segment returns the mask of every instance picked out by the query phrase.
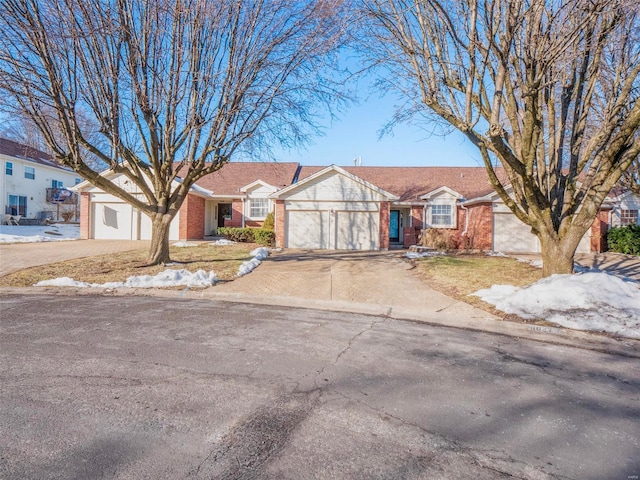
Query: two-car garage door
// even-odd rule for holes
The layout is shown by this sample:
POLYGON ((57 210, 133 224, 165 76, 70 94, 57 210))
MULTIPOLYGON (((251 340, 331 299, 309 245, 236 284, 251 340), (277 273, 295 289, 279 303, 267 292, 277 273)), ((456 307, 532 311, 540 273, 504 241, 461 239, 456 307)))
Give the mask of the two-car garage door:
POLYGON ((377 250, 379 245, 379 211, 358 211, 325 209, 323 210, 291 210, 286 212, 286 244, 288 248, 315 249, 358 250, 377 250))

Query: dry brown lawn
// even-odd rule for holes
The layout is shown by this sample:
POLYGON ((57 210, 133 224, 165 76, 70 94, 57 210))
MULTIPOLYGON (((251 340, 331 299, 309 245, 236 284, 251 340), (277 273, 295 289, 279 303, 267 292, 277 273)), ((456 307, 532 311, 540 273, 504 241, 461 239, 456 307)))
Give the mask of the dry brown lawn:
POLYGON ((512 258, 502 257, 493 257, 482 255, 453 255, 428 257, 416 261, 416 267, 421 278, 431 287, 447 295, 470 304, 504 318, 509 316, 497 310, 477 297, 468 295, 482 289, 488 288, 496 284, 505 284, 517 286, 525 286, 542 279, 542 270, 512 258))
POLYGON ((34 267, 19 271, 0 278, 0 286, 13 286, 20 287, 31 286, 40 281, 63 277, 69 277, 75 280, 92 283, 122 282, 131 276, 154 275, 167 269, 186 269, 192 272, 199 270, 213 271, 220 280, 230 280, 234 278, 241 263, 251 258, 250 251, 258 245, 245 243, 226 246, 218 246, 206 243, 191 247, 170 247, 170 253, 173 263, 166 266, 146 266, 145 261, 148 253, 147 249, 78 259, 34 267))

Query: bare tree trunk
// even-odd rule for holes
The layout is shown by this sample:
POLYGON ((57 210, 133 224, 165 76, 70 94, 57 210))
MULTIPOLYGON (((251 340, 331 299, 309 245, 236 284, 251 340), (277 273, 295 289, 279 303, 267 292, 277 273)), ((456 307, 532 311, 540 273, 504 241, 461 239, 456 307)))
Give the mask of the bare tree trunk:
POLYGON ((147 261, 147 265, 163 265, 170 262, 169 241, 169 230, 171 222, 174 217, 167 214, 156 214, 152 219, 152 233, 151 244, 147 261))
POLYGON ((555 274, 572 274, 574 271, 574 255, 582 236, 575 232, 570 232, 562 239, 558 239, 548 234, 538 234, 541 244, 541 248, 543 268, 543 278, 555 274))

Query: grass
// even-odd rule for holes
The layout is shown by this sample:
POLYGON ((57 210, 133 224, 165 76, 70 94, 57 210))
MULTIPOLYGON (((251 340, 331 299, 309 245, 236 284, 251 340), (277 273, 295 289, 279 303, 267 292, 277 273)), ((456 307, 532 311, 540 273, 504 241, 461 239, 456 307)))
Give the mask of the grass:
POLYGON ((75 280, 93 283, 100 283, 124 281, 130 276, 154 275, 167 269, 186 269, 192 272, 199 270, 214 271, 219 280, 230 280, 237 274, 238 268, 242 262, 250 259, 250 251, 258 245, 246 243, 226 246, 220 246, 204 243, 193 247, 170 247, 170 253, 173 264, 165 266, 149 266, 145 264, 148 250, 138 250, 86 258, 77 259, 24 269, 0 278, 0 286, 26 287, 31 286, 40 281, 63 277, 69 277, 75 280))
POLYGON ((517 286, 525 286, 542 279, 542 270, 526 263, 518 261, 512 258, 500 257, 492 257, 481 255, 457 255, 455 256, 443 256, 427 257, 416 262, 418 274, 429 286, 454 298, 490 312, 497 316, 507 319, 510 316, 494 308, 477 297, 468 295, 482 289, 488 288, 496 284, 505 284, 517 286))

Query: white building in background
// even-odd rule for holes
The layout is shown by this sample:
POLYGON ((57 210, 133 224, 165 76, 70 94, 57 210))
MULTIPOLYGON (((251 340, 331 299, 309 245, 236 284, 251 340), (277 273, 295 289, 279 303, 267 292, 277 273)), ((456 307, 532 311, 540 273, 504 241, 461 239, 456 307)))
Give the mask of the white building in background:
POLYGON ((59 220, 68 215, 72 220, 77 220, 79 213, 79 206, 76 195, 65 189, 73 186, 81 181, 80 177, 69 168, 61 166, 53 160, 51 156, 41 151, 4 138, 0 138, 0 222, 5 223, 21 221, 23 223, 41 221, 47 218, 54 220, 59 220))

